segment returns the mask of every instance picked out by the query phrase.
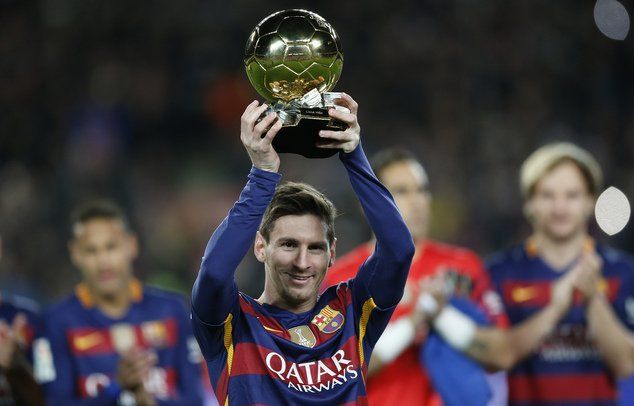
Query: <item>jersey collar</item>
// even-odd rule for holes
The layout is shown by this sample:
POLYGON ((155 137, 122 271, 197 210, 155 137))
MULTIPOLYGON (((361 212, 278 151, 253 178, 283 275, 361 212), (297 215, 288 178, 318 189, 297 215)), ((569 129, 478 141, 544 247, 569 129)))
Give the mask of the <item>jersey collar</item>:
MULTIPOLYGON (((91 308, 95 305, 93 296, 92 296, 88 287, 85 283, 82 282, 77 285, 75 289, 75 293, 83 307, 87 308, 91 308)), ((141 301, 143 297, 143 287, 141 282, 137 279, 133 278, 128 285, 128 288, 131 296, 132 302, 136 303, 141 301)))
MULTIPOLYGON (((539 256, 539 248, 534 238, 530 237, 524 242, 524 249, 526 253, 529 258, 535 258, 539 256)), ((594 251, 596 248, 596 242, 591 236, 587 236, 583 244, 583 251, 586 252, 594 251)))

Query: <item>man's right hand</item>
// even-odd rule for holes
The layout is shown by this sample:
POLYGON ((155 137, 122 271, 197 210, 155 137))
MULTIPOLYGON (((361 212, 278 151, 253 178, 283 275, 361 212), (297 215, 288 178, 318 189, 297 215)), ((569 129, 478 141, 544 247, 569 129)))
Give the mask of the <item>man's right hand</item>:
POLYGON ((126 390, 134 391, 143 386, 143 382, 146 376, 148 376, 150 369, 157 363, 157 355, 152 351, 143 350, 138 348, 134 348, 124 353, 118 363, 117 379, 121 387, 126 390))
POLYGON ((253 101, 245 110, 241 118, 241 140, 247 151, 253 165, 258 168, 266 171, 277 172, 279 168, 280 162, 279 156, 272 146, 272 141, 275 136, 282 127, 282 120, 278 119, 276 113, 271 112, 258 123, 255 123, 258 119, 266 110, 268 106, 265 104, 259 105, 258 101, 253 101))
POLYGON ((155 366, 157 362, 157 356, 154 352, 137 348, 133 348, 122 355, 118 364, 117 379, 122 389, 133 393, 136 403, 140 406, 154 406, 156 403, 153 396, 145 390, 144 380, 149 374, 151 368, 155 366))
POLYGON ((19 313, 14 319, 11 326, 4 321, 0 319, 0 368, 7 369, 11 367, 14 361, 16 352, 20 351, 20 347, 25 345, 22 341, 20 332, 22 332, 27 324, 27 320, 25 314, 19 313))
POLYGON ((567 313, 572 303, 573 295, 576 281, 581 271, 579 268, 575 267, 559 277, 559 279, 553 283, 551 290, 551 300, 549 305, 556 310, 558 315, 561 317, 567 313))
POLYGON ((423 278, 419 284, 419 294, 414 314, 421 316, 422 320, 431 323, 445 306, 449 300, 446 288, 446 279, 444 270, 440 269, 434 275, 423 278))

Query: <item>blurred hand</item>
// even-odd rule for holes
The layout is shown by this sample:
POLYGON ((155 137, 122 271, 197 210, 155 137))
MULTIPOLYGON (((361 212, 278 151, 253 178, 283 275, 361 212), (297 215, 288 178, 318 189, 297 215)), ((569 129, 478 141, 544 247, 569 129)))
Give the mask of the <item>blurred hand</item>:
POLYGON ((360 141, 360 127, 357 120, 358 104, 348 95, 343 92, 341 98, 336 100, 336 104, 347 108, 351 111, 349 113, 331 108, 329 112, 330 117, 341 121, 347 124, 348 128, 344 131, 321 130, 319 134, 322 140, 316 145, 320 148, 331 149, 340 149, 347 153, 352 152, 358 145, 360 141))
POLYGON ((12 365, 17 351, 25 345, 21 332, 25 329, 27 322, 26 316, 19 312, 14 318, 11 325, 0 319, 0 368, 7 369, 12 365))
POLYGON ((278 119, 276 113, 271 112, 257 124, 256 123, 261 114, 265 112, 268 106, 265 104, 259 105, 258 101, 254 101, 247 106, 241 118, 241 133, 240 138, 247 151, 253 165, 258 168, 266 171, 277 172, 280 164, 280 159, 272 144, 273 139, 282 126, 282 120, 278 119))
POLYGON ((122 355, 118 363, 117 379, 121 387, 125 390, 137 391, 143 388, 143 381, 148 376, 150 369, 156 365, 158 359, 154 351, 150 351, 137 348, 133 348, 122 355))
POLYGON ((584 253, 574 268, 577 269, 576 273, 576 277, 574 281, 574 287, 582 293, 586 302, 589 301, 599 293, 599 286, 601 279, 601 272, 603 265, 601 257, 594 251, 590 251, 584 253))
POLYGON ((157 403, 155 399, 146 389, 142 387, 133 392, 137 406, 155 406, 157 403))
POLYGON ((552 284, 551 291, 551 300, 549 305, 551 306, 561 315, 565 314, 571 306, 574 289, 574 284, 577 279, 581 269, 575 267, 559 277, 559 279, 552 284))
POLYGON ((422 279, 420 283, 420 288, 419 299, 417 303, 416 309, 423 313, 424 319, 428 322, 434 319, 447 303, 449 299, 446 289, 446 280, 444 272, 440 271, 433 275, 422 279), (435 302, 435 306, 424 306, 421 302, 425 299, 421 299, 426 295, 429 295, 435 302))

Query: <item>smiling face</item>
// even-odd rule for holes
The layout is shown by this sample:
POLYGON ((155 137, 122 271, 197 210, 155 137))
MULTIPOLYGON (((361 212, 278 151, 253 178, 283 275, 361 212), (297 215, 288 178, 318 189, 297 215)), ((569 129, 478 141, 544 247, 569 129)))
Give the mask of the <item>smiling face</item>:
POLYGON ((526 212, 536 232, 541 233, 553 240, 560 241, 566 241, 587 231, 587 225, 594 206, 594 198, 590 192, 589 187, 579 167, 571 161, 563 161, 548 172, 535 184, 534 190, 526 205, 526 212))
POLYGON ((136 238, 133 234, 129 233, 122 220, 114 218, 93 218, 84 222, 76 224, 74 228, 74 237, 69 243, 69 248, 73 264, 81 271, 84 281, 93 293, 102 297, 111 297, 126 293, 128 284, 132 277, 132 265, 138 254, 138 246, 136 238))
POLYGON ((319 287, 325 276, 326 270, 333 262, 335 258, 335 241, 330 245, 327 236, 327 226, 315 215, 309 214, 301 215, 286 215, 276 219, 268 237, 268 241, 258 232, 255 243, 254 250, 257 259, 265 264, 265 292, 266 302, 297 313, 311 309, 316 302, 319 287))

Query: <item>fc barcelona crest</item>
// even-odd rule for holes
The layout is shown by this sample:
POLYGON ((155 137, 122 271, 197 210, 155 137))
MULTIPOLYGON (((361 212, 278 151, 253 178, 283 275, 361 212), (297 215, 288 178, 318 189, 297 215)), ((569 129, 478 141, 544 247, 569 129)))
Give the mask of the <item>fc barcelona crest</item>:
POLYGON ((330 306, 326 306, 316 315, 313 317, 312 324, 316 325, 321 332, 329 334, 336 332, 343 324, 345 319, 343 314, 340 312, 331 308, 330 306))
POLYGON ((163 321, 149 321, 141 324, 141 329, 142 335, 146 343, 151 346, 157 348, 163 348, 167 346, 167 327, 163 321))

